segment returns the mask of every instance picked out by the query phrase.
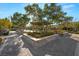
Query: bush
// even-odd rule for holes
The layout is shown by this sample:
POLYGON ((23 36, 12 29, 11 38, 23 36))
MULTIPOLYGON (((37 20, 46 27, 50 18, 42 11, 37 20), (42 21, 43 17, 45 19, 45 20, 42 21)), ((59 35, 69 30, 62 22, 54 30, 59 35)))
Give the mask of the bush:
POLYGON ((12 27, 12 23, 8 20, 4 19, 0 19, 0 29, 6 28, 9 29, 12 27))
POLYGON ((0 35, 8 35, 9 33, 9 29, 4 29, 0 30, 0 35))
POLYGON ((3 42, 3 39, 1 37, 0 39, 0 44, 4 43, 3 42))
POLYGON ((58 32, 57 32, 60 36, 64 35, 64 30, 58 30, 58 32))
POLYGON ((72 33, 79 34, 79 31, 77 31, 75 32, 72 33))
POLYGON ((28 32, 27 34, 37 38, 43 37, 51 35, 55 34, 52 32, 38 32, 40 33, 36 32, 28 32))
POLYGON ((2 34, 4 35, 8 35, 9 33, 9 31, 7 29, 5 33, 2 34))

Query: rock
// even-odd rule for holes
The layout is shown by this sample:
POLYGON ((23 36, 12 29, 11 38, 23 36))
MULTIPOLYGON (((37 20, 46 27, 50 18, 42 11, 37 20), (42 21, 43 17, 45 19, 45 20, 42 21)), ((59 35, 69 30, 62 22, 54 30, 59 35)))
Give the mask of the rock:
POLYGON ((18 56, 32 56, 32 54, 28 48, 21 48, 18 54, 18 56))

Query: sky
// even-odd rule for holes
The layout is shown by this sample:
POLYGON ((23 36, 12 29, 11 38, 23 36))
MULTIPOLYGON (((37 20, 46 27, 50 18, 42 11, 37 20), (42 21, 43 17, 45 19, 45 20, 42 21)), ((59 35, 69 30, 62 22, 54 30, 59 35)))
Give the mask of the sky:
MULTIPOLYGON (((24 7, 28 5, 28 3, 0 3, 0 18, 3 18, 8 17, 8 18, 14 14, 16 12, 18 12, 24 14, 25 12, 24 7)), ((62 10, 65 12, 67 12, 67 15, 75 17, 74 18, 73 22, 74 21, 79 21, 79 4, 77 3, 60 3, 58 4, 62 6, 62 10)), ((43 8, 44 4, 40 4, 42 3, 39 4, 41 8, 43 8)))
POLYGON ((19 4, 15 3, 0 3, 0 18, 9 17, 14 13, 16 12, 23 13, 25 12, 24 9, 25 4, 17 3, 19 4))
POLYGON ((67 15, 74 17, 73 21, 74 20, 75 21, 79 21, 79 3, 65 3, 63 4, 59 4, 62 6, 62 10, 65 12, 67 12, 67 15))

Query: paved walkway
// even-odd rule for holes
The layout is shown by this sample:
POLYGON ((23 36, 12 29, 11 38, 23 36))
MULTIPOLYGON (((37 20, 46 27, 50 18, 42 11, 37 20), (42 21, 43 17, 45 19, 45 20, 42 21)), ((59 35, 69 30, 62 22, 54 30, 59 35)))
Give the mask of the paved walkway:
MULTIPOLYGON (((49 42, 46 44, 38 48, 36 46, 36 48, 32 46, 32 45, 28 43, 26 39, 23 39, 24 45, 24 47, 29 48, 32 54, 32 55, 37 56, 43 56, 47 55, 58 56, 74 56, 75 52, 76 44, 77 46, 78 41, 75 40, 71 38, 71 35, 64 35, 66 36, 61 37, 63 36, 59 36, 54 40, 53 40, 50 42, 49 42)), ((29 39, 28 36, 27 39, 29 39)), ((51 39, 52 39, 52 38, 51 37, 51 39)))
POLYGON ((5 39, 5 42, 1 45, 0 50, 0 55, 3 56, 32 56, 31 52, 30 52, 29 48, 25 48, 23 47, 24 43, 21 38, 22 36, 23 35, 18 36, 15 31, 11 31, 9 35, 7 36, 2 36, 3 39, 5 39))
POLYGON ((75 56, 79 56, 79 44, 78 42, 75 50, 75 56))
POLYGON ((72 34, 71 38, 72 38, 77 41, 75 52, 75 56, 79 56, 79 34, 72 34))
MULTIPOLYGON (((5 45, 2 50, 0 55, 4 56, 2 55, 9 56, 71 56, 78 55, 79 57, 79 41, 77 41, 78 39, 78 37, 77 37, 73 35, 74 36, 70 35, 65 35, 62 37, 63 36, 58 36, 55 40, 51 40, 53 41, 47 43, 44 45, 40 47, 34 47, 33 45, 29 44, 29 41, 28 43, 26 39, 30 39, 28 37, 25 39, 20 38, 23 36, 19 36, 17 39, 17 35, 14 35, 17 33, 11 34, 16 36, 9 37, 11 36, 5 36, 9 38, 4 44, 5 45), (73 39, 76 37, 77 40, 73 39)), ((53 39, 52 37, 51 39, 53 39)))

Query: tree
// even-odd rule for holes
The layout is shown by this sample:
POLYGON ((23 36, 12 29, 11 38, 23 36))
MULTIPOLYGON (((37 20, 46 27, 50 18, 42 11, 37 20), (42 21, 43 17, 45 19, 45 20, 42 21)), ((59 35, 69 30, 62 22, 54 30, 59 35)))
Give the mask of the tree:
POLYGON ((31 19, 27 18, 27 16, 23 14, 21 18, 18 20, 18 24, 17 24, 20 29, 25 29, 26 27, 26 23, 27 25, 30 20, 31 19))
POLYGON ((17 11, 16 14, 15 12, 11 18, 12 22, 13 22, 14 26, 19 28, 22 27, 22 28, 26 26, 26 25, 29 21, 30 19, 26 16, 28 15, 18 13, 17 11))
POLYGON ((12 17, 11 15, 11 20, 14 26, 17 25, 18 21, 22 16, 23 15, 17 12, 16 11, 13 15, 12 17))
POLYGON ((62 7, 61 6, 56 4, 57 3, 53 3, 47 4, 48 3, 44 4, 44 8, 42 8, 38 5, 40 4, 34 4, 36 3, 32 4, 30 6, 30 4, 24 7, 26 8, 24 8, 26 12, 25 14, 21 14, 17 12, 13 14, 12 18, 11 16, 12 21, 16 26, 17 24, 17 27, 21 28, 19 29, 23 29, 27 26, 26 25, 29 21, 30 19, 31 21, 31 23, 30 23, 32 26, 32 30, 35 31, 35 30, 38 31, 42 31, 46 32, 47 30, 53 28, 51 27, 55 25, 52 24, 56 24, 56 26, 61 25, 63 26, 63 22, 65 24, 69 22, 71 19, 72 21, 72 17, 68 16, 66 16, 66 13, 62 11, 62 7))
POLYGON ((12 26, 17 28, 16 31, 17 29, 20 33, 21 35, 26 27, 26 24, 31 20, 26 16, 28 15, 18 13, 17 11, 16 14, 15 12, 11 18, 12 22, 14 26, 12 26))
MULTIPOLYGON (((62 25, 64 29, 68 31, 70 27, 71 29, 73 26, 73 24, 71 22, 73 18, 74 17, 69 16, 65 16, 63 21, 61 25, 62 25)), ((73 29, 72 28, 72 30, 73 30, 73 29)))
MULTIPOLYGON (((35 24, 39 22, 40 23, 42 24, 43 23, 44 25, 42 25, 43 27, 41 29, 43 28, 44 29, 45 28, 47 30, 48 26, 54 24, 58 25, 61 24, 63 21, 65 21, 66 19, 70 20, 70 19, 73 19, 69 17, 65 17, 66 16, 66 13, 62 11, 62 9, 61 6, 54 3, 48 4, 46 3, 46 4, 44 4, 44 8, 42 9, 39 6, 38 4, 32 4, 32 5, 29 5, 25 7, 25 10, 28 16, 33 16, 31 17, 32 21, 36 21, 32 23, 32 26, 35 23, 35 24), (46 22, 47 24, 44 24, 44 22, 43 21, 48 21, 46 22), (35 22, 37 22, 35 23, 35 22), (48 22, 48 23, 47 23, 48 22)), ((35 27, 39 29, 38 27, 41 26, 39 25, 38 27, 36 27, 36 25, 33 26, 33 29, 35 27)))
POLYGON ((32 20, 42 20, 42 10, 39 6, 38 4, 31 4, 33 5, 29 5, 25 7, 25 11, 26 11, 28 16, 33 16, 32 20))
POLYGON ((45 4, 44 8, 44 12, 45 16, 47 19, 48 20, 54 24, 55 23, 59 23, 63 20, 62 19, 66 13, 62 11, 62 10, 61 6, 54 3, 50 3, 52 4, 47 5, 49 4, 45 4))
POLYGON ((79 31, 79 21, 77 22, 72 22, 74 26, 75 27, 73 27, 75 31, 79 31))
MULTIPOLYGON (((32 25, 33 26, 32 30, 35 30, 35 27, 38 25, 34 25, 33 23, 37 22, 35 23, 39 22, 40 23, 41 21, 41 24, 43 19, 41 18, 43 18, 42 13, 43 15, 42 10, 39 6, 38 4, 31 4, 33 5, 29 5, 25 7, 25 11, 26 11, 28 16, 32 16, 30 17, 33 22, 32 25)), ((40 26, 38 26, 37 29, 40 29, 38 27, 40 26)))

